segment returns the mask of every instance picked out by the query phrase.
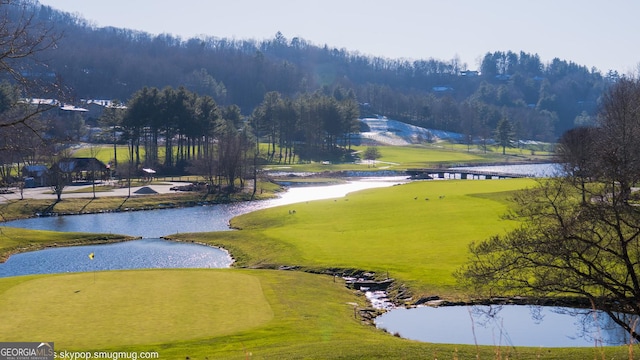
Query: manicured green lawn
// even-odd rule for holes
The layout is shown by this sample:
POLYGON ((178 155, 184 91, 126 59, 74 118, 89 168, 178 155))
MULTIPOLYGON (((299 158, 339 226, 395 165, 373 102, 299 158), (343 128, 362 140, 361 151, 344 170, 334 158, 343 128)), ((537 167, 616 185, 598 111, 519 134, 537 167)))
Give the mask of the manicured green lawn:
MULTIPOLYGON (((366 163, 359 164, 349 163, 337 163, 323 164, 319 162, 284 164, 269 164, 264 167, 268 169, 290 171, 310 171, 315 172, 355 170, 359 171, 396 170, 404 170, 408 168, 423 168, 434 167, 442 165, 483 163, 494 162, 510 162, 525 161, 533 159, 539 161, 549 161, 549 153, 540 151, 533 155, 529 149, 508 148, 506 156, 502 155, 502 148, 488 147, 487 152, 482 151, 476 146, 469 148, 463 144, 453 144, 442 142, 437 144, 405 146, 377 146, 382 157, 377 160, 381 162, 373 167, 366 163)), ((95 157, 107 164, 114 156, 112 145, 100 145, 93 147, 84 147, 75 151, 74 156, 83 157, 95 157)), ((128 161, 127 146, 117 146, 117 154, 119 163, 124 163, 128 161)), ((352 146, 353 151, 364 151, 368 146, 352 146)), ((262 152, 266 155, 267 148, 266 144, 261 144, 262 152)), ((164 148, 160 148, 159 156, 161 160, 164 156, 164 148)))
POLYGON ((19 341, 25 339, 53 339, 59 348, 90 349, 130 345, 172 342, 227 335, 259 326, 269 322, 274 316, 263 294, 258 277, 238 272, 226 272, 195 270, 174 270, 170 271, 116 271, 49 276, 3 279, 0 284, 4 289, 0 298, 0 337, 5 341, 19 341))
MULTIPOLYGON (((430 344, 400 339, 364 323, 358 310, 367 305, 362 295, 346 288, 340 279, 297 271, 242 269, 146 270, 27 276, 0 279, 0 338, 4 341, 41 339, 55 342, 57 350, 140 352, 157 351, 161 359, 423 359, 540 359, 628 358, 628 349, 624 347, 597 349, 550 349, 430 344)), ((418 182, 406 185, 351 194, 347 198, 273 208, 238 218, 233 222, 246 230, 218 233, 182 235, 189 239, 225 244, 241 265, 285 264, 321 268, 336 265, 367 270, 386 271, 419 293, 455 292, 450 274, 465 258, 466 242, 514 225, 500 218, 507 206, 505 199, 509 191, 534 184, 533 180, 507 180, 418 182)), ((22 231, 25 239, 36 235, 46 242, 60 235, 61 242, 69 234, 6 229, 2 230, 13 239, 22 231)))
MULTIPOLYGON (((114 150, 113 145, 101 144, 103 145, 96 145, 78 148, 74 153, 73 156, 78 157, 94 157, 106 164, 110 162, 114 159, 114 150)), ((116 153, 117 159, 119 163, 125 163, 129 161, 129 157, 128 148, 126 145, 116 145, 116 153)), ((144 148, 141 148, 141 156, 144 156, 144 148)))
MULTIPOLYGON (((302 164, 275 164, 267 166, 267 168, 278 170, 323 172, 324 171, 342 171, 351 170, 364 171, 395 170, 402 171, 408 168, 423 167, 434 167, 441 164, 462 163, 466 164, 481 162, 504 161, 500 159, 496 160, 495 156, 481 154, 477 152, 469 152, 459 149, 450 149, 432 146, 378 146, 381 158, 377 159, 380 162, 374 166, 366 162, 357 164, 349 163, 323 164, 319 162, 306 163, 302 164)), ((353 151, 363 151, 368 147, 364 146, 352 146, 353 151)))
MULTIPOLYGON (((353 310, 364 305, 364 299, 331 277, 293 271, 208 269, 174 270, 101 271, 94 273, 28 276, 0 279, 0 337, 3 341, 43 339, 54 342, 56 350, 80 351, 157 352, 160 359, 469 359, 498 359, 497 353, 508 359, 579 359, 601 357, 600 349, 550 349, 430 344, 400 339, 361 322, 361 317, 353 310)), ((621 347, 602 350, 606 358, 626 358, 627 348, 621 347)))
MULTIPOLYGON (((393 166, 394 163, 404 168, 411 167, 433 167, 439 164, 462 163, 469 163, 489 161, 488 157, 476 152, 469 152, 459 149, 454 150, 445 148, 421 146, 383 146, 378 147, 381 157, 377 161, 386 162, 376 166, 379 167, 393 166)), ((367 147, 359 147, 364 150, 367 147)))
MULTIPOLYGON (((234 219, 232 224, 243 230, 217 233, 183 234, 179 238, 221 245, 231 252, 241 269, 144 270, 15 277, 0 279, 0 341, 55 341, 56 350, 101 351, 157 351, 162 359, 543 359, 630 358, 628 347, 565 349, 523 348, 430 344, 400 339, 364 323, 357 310, 367 305, 364 296, 346 288, 340 279, 297 271, 256 270, 248 267, 295 265, 310 269, 343 268, 367 270, 391 276, 410 288, 416 298, 423 295, 464 296, 464 289, 458 289, 451 274, 466 261, 468 243, 509 229, 517 224, 503 218, 511 191, 535 185, 532 179, 477 181, 428 181, 350 194, 347 198, 298 204, 263 210, 234 219)), ((403 148, 383 147, 381 161, 399 163, 392 168, 427 167, 447 156, 448 162, 474 162, 477 154, 407 147, 403 148)), ((0 251, 7 253, 23 247, 35 249, 49 243, 78 243, 97 240, 102 236, 41 232, 2 228, 0 235, 0 251)), ((346 169, 354 165, 316 165, 322 169, 346 169)), ((86 208, 99 201, 90 200, 86 208)), ((78 206, 70 202, 61 206, 78 206)))
POLYGON ((112 234, 94 234, 88 233, 43 231, 37 230, 22 229, 7 227, 0 227, 0 262, 4 262, 12 253, 38 250, 50 246, 64 246, 86 244, 91 244, 111 242, 132 239, 132 237, 112 234))
POLYGON ((411 288, 418 295, 461 295, 451 274, 467 260, 467 246, 471 241, 483 239, 512 228, 517 224, 503 217, 508 208, 507 198, 510 191, 535 185, 535 181, 528 179, 505 180, 461 180, 416 182, 388 188, 369 190, 349 194, 346 198, 303 203, 262 210, 232 219, 231 225, 243 230, 236 232, 179 235, 181 238, 194 239, 219 245, 230 250, 240 266, 295 265, 311 268, 353 268, 386 274, 411 288))

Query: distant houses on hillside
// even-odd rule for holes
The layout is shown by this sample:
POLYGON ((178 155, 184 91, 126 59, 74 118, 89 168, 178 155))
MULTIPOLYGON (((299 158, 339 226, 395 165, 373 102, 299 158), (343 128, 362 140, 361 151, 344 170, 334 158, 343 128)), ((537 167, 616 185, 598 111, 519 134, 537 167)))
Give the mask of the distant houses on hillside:
POLYGON ((78 106, 71 104, 62 102, 56 99, 31 98, 27 99, 23 99, 22 101, 33 106, 36 106, 58 108, 58 114, 61 115, 82 114, 88 118, 98 119, 102 114, 105 108, 111 108, 126 109, 126 106, 115 102, 111 100, 103 100, 91 99, 89 100, 81 99, 78 106))

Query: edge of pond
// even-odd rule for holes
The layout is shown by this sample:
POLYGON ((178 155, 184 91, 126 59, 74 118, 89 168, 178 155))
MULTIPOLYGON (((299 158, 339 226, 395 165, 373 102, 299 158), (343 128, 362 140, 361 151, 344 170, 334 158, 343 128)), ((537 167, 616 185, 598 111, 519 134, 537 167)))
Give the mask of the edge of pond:
POLYGON ((195 244, 217 249, 227 254, 227 255, 231 260, 231 264, 230 262, 229 267, 231 267, 236 263, 236 259, 233 256, 230 251, 222 247, 202 242, 190 240, 185 240, 174 238, 170 236, 162 236, 161 239, 178 243, 186 243, 195 244))
POLYGON ((68 242, 37 243, 24 244, 27 246, 18 246, 0 251, 0 263, 5 263, 12 255, 29 252, 42 250, 51 248, 79 246, 92 245, 99 245, 124 242, 127 241, 131 241, 141 239, 140 237, 135 237, 123 235, 121 236, 115 236, 112 238, 108 238, 102 237, 102 239, 99 234, 94 239, 80 240, 75 239, 68 242))

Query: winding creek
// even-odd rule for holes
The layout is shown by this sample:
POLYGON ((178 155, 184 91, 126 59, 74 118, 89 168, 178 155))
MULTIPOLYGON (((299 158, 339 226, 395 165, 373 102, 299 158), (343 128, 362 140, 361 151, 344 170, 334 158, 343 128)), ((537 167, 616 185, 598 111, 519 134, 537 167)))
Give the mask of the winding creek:
MULTIPOLYGON (((4 226, 46 230, 124 234, 139 237, 143 239, 113 244, 55 248, 13 255, 4 263, 0 264, 0 277, 36 274, 143 268, 225 268, 231 266, 233 260, 225 250, 196 244, 167 241, 160 237, 183 232, 228 231, 230 218, 256 210, 307 201, 342 197, 353 191, 390 186, 407 181, 405 177, 385 177, 381 178, 365 178, 338 185, 293 187, 276 199, 263 201, 151 211, 141 211, 37 218, 7 222, 4 226), (96 255, 92 262, 87 256, 91 253, 96 255)), ((599 313, 570 310, 566 308, 546 308, 511 305, 496 307, 418 307, 410 309, 394 308, 374 320, 377 327, 406 338, 425 342, 485 345, 561 347, 627 344, 629 340, 624 334, 606 321, 606 317, 599 313)), ((543 174, 548 174, 549 168, 545 166, 543 174)))

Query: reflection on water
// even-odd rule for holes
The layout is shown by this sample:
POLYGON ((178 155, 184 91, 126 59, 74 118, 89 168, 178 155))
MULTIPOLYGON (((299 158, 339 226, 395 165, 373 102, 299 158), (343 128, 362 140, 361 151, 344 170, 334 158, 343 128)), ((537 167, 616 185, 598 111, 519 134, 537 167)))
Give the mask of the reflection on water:
POLYGON ((232 204, 146 211, 129 211, 113 213, 45 217, 13 221, 5 223, 6 226, 43 230, 47 230, 67 232, 84 232, 122 234, 133 236, 149 238, 157 238, 179 232, 197 232, 229 230, 228 223, 230 218, 252 210, 251 204, 232 204))
POLYGON ((261 201, 256 201, 172 209, 145 211, 137 211, 35 218, 5 222, 5 226, 43 230, 47 230, 67 232, 86 232, 120 234, 148 238, 157 238, 177 233, 192 232, 225 231, 230 230, 229 225, 230 219, 236 216, 265 208, 307 201, 342 197, 351 192, 372 188, 386 187, 406 181, 406 177, 400 178, 373 178, 336 185, 291 188, 277 199, 261 201))
POLYGON ((292 188, 277 199, 229 204, 172 209, 35 218, 8 222, 3 225, 24 228, 70 232, 112 233, 143 237, 144 239, 115 244, 57 248, 12 255, 5 264, 0 264, 0 277, 34 274, 141 268, 174 268, 178 267, 219 268, 231 266, 232 260, 226 251, 219 249, 200 245, 170 242, 158 239, 162 236, 182 232, 228 231, 230 219, 239 215, 264 208, 306 201, 342 197, 351 192, 365 189, 390 186, 402 182, 403 178, 376 178, 336 185, 292 188), (97 256, 91 262, 87 255, 92 252, 97 256))
POLYGON ((231 265, 233 259, 225 252, 216 248, 196 244, 175 242, 159 239, 143 239, 112 244, 80 246, 59 248, 51 248, 43 250, 13 255, 4 263, 0 265, 0 277, 5 277, 34 274, 97 271, 110 270, 152 268, 225 268, 231 265), (93 260, 88 256, 94 254, 93 260))
POLYGON ((434 343, 468 344, 510 346, 563 347, 582 347, 598 345, 623 345, 629 343, 629 336, 604 313, 581 309, 574 309, 559 307, 546 307, 514 305, 504 306, 463 306, 421 307, 409 309, 400 308, 387 312, 376 319, 376 327, 409 339, 434 343))
POLYGON ((277 199, 269 200, 265 202, 264 207, 271 207, 308 201, 328 199, 344 197, 349 193, 362 190, 386 187, 408 182, 406 175, 402 177, 386 177, 364 178, 357 181, 353 181, 343 184, 324 186, 309 186, 291 187, 282 196, 277 199))

